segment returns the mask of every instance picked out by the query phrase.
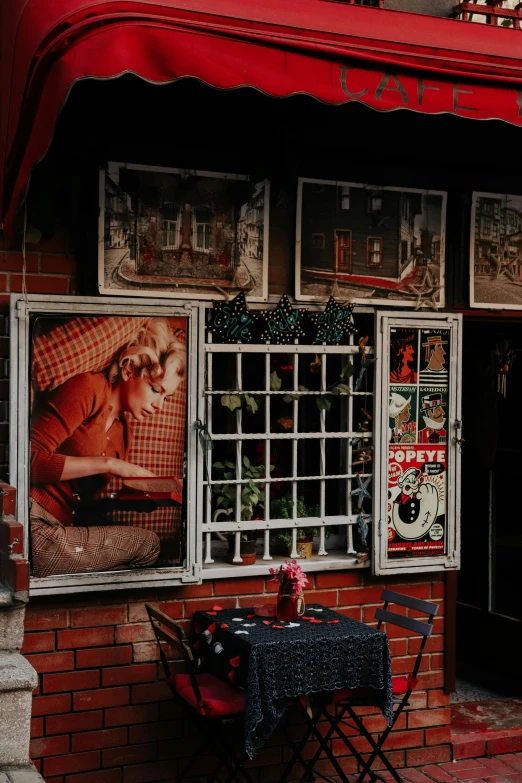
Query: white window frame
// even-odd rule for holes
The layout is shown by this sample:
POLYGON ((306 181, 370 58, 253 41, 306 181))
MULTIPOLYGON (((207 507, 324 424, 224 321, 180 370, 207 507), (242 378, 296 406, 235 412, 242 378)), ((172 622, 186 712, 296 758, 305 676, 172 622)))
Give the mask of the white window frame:
MULTIPOLYGON (((213 434, 211 430, 213 400, 223 395, 242 391, 242 355, 256 353, 265 364, 265 389, 246 390, 248 394, 264 398, 268 401, 274 395, 296 394, 300 397, 307 395, 320 396, 328 393, 319 391, 298 392, 298 362, 301 355, 317 354, 323 358, 341 354, 353 358, 359 355, 358 345, 351 334, 348 346, 306 345, 228 344, 211 343, 211 338, 205 343, 200 372, 207 381, 201 398, 198 419, 206 422, 209 440, 206 455, 206 462, 210 473, 213 460, 211 441, 235 440, 238 445, 236 453, 236 472, 242 463, 242 442, 248 439, 265 442, 265 477, 270 475, 270 441, 284 438, 293 442, 294 475, 287 478, 278 477, 258 479, 256 483, 265 484, 265 520, 256 520, 255 529, 264 531, 263 555, 252 565, 231 565, 214 561, 211 552, 212 533, 235 533, 235 557, 240 560, 239 552, 241 531, 252 529, 252 521, 221 520, 217 522, 212 521, 210 492, 204 491, 206 496, 202 503, 202 534, 204 554, 202 580, 267 574, 267 568, 285 561, 289 556, 270 555, 270 532, 276 529, 292 529, 292 550, 289 557, 299 559, 296 547, 298 528, 319 527, 319 551, 310 559, 300 558, 300 564, 305 572, 340 569, 369 568, 370 561, 357 562, 353 539, 353 526, 357 524, 359 513, 353 509, 351 491, 357 488, 356 473, 325 474, 325 444, 329 438, 347 438, 347 471, 352 462, 352 439, 361 437, 361 432, 354 432, 353 409, 354 401, 366 396, 373 397, 375 391, 353 392, 353 377, 346 381, 352 394, 340 396, 347 404, 347 432, 335 433, 326 430, 326 411, 320 411, 320 431, 298 433, 298 399, 290 403, 294 423, 292 433, 270 433, 270 403, 265 405, 265 433, 242 433, 242 409, 236 410, 236 434, 213 434), (307 476, 304 480, 320 481, 320 517, 302 517, 290 519, 269 519, 270 483, 284 481, 291 489, 294 501, 293 512, 295 516, 300 482, 296 474, 296 453, 298 442, 311 437, 319 440, 322 470, 320 476, 307 476), (293 391, 271 391, 270 386, 270 359, 273 354, 294 354, 293 391), (328 476, 347 479, 347 514, 332 516, 325 515, 325 494, 328 476), (236 354, 236 370, 237 390, 223 389, 213 385, 213 359, 223 353, 236 354), (346 553, 329 553, 325 530, 328 525, 347 525, 346 553)), ((235 512, 240 505, 240 479, 226 481, 211 479, 210 484, 221 483, 235 484, 237 488, 235 512)), ((326 388, 326 364, 323 359, 321 367, 321 388, 326 388)), ((209 485, 206 474, 200 485, 202 490, 209 485)), ((365 513, 365 521, 371 526, 372 515, 365 513)), ((372 443, 374 430, 364 434, 372 443)), ((369 356, 374 354, 374 347, 366 349, 369 356)), ((361 478, 371 477, 373 473, 362 473, 361 478)))
POLYGON ((380 361, 380 378, 376 380, 375 415, 375 432, 380 434, 375 439, 375 471, 379 473, 380 478, 374 482, 374 501, 373 572, 378 575, 428 572, 460 568, 460 440, 462 436, 461 404, 462 330, 462 315, 446 313, 398 313, 391 311, 376 312, 376 351, 380 361), (397 558, 388 558, 387 551, 388 537, 387 533, 388 473, 388 409, 389 399, 388 390, 390 367, 389 355, 390 329, 407 327, 449 329, 452 335, 451 353, 449 363, 447 469, 446 544, 446 552, 440 555, 397 558))
POLYGON ((164 219, 163 222, 162 230, 164 237, 172 234, 175 240, 173 244, 172 243, 162 244, 162 249, 165 250, 173 249, 171 250, 179 249, 181 244, 181 221, 182 211, 180 207, 178 210, 178 216, 176 220, 170 219, 164 219))
POLYGON ((206 221, 198 220, 198 210, 207 209, 210 215, 211 213, 210 207, 204 205, 192 207, 192 244, 193 250, 198 252, 211 253, 210 220, 206 221), (203 247, 198 244, 198 228, 203 226, 203 234, 204 238, 208 239, 208 247, 203 247))
POLYGON ((31 316, 44 316, 101 315, 187 317, 189 330, 187 348, 188 361, 187 382, 187 474, 185 478, 186 510, 186 562, 181 566, 138 569, 114 572, 100 572, 30 578, 30 595, 39 595, 122 589, 133 587, 154 587, 199 582, 201 578, 201 535, 197 524, 202 515, 198 509, 197 480, 202 474, 202 458, 197 446, 197 435, 193 423, 196 417, 196 400, 200 395, 199 389, 198 362, 189 359, 202 354, 201 312, 204 308, 203 304, 176 301, 175 305, 159 300, 151 300, 146 304, 141 299, 128 299, 124 304, 120 298, 94 298, 71 296, 11 295, 10 322, 11 345, 10 402, 9 480, 16 488, 16 517, 24 526, 24 557, 30 560, 29 545, 29 533, 30 443, 29 439, 30 395, 31 316))

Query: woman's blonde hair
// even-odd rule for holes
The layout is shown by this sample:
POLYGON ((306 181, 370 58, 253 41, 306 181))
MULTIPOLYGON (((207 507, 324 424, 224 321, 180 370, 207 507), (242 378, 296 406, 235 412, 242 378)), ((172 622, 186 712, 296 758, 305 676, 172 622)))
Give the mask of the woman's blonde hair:
POLYGON ((180 338, 183 333, 181 329, 173 329, 166 318, 153 317, 147 320, 140 328, 128 344, 123 348, 118 357, 111 365, 108 372, 108 378, 112 385, 121 376, 122 370, 126 365, 136 376, 145 376, 152 380, 158 380, 164 377, 168 370, 172 368, 180 379, 185 376, 186 360, 186 347, 180 338))

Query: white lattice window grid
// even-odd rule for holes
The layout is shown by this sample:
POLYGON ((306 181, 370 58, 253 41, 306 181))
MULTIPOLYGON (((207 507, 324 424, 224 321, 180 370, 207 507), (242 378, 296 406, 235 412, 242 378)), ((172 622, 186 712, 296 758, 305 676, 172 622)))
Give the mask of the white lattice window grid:
MULTIPOLYGON (((346 431, 336 432, 327 431, 326 422, 327 410, 320 411, 320 429, 315 432, 299 432, 299 400, 306 395, 321 396, 333 395, 326 385, 328 358, 339 354, 352 362, 360 353, 352 334, 348 345, 334 346, 243 344, 214 344, 210 335, 205 347, 205 382, 206 422, 208 439, 204 485, 204 518, 202 527, 204 542, 204 563, 208 568, 213 562, 211 547, 212 533, 235 534, 234 563, 241 562, 240 549, 241 533, 253 528, 252 520, 241 520, 241 487, 248 479, 242 478, 243 444, 248 440, 265 441, 265 477, 254 481, 265 486, 265 520, 255 520, 255 529, 264 530, 263 561, 273 560, 270 550, 270 534, 277 529, 292 529, 292 546, 290 557, 297 558, 297 529, 302 528, 320 528, 318 557, 327 556, 325 528, 332 525, 346 525, 346 564, 356 564, 353 527, 361 516, 350 493, 359 486, 352 464, 353 441, 361 439, 361 432, 354 429, 354 403, 364 403, 365 398, 373 398, 373 384, 371 391, 354 391, 354 375, 346 380, 350 393, 341 395, 345 409, 346 431), (265 399, 265 427, 262 433, 243 432, 243 417, 250 415, 241 409, 236 409, 236 434, 212 433, 212 406, 221 404, 220 399, 223 394, 240 394, 245 392, 252 396, 265 399), (220 441, 235 441, 235 461, 236 479, 212 479, 213 445, 220 441), (293 417, 292 431, 283 433, 271 433, 271 401, 276 395, 296 394, 300 398, 291 402, 293 417), (293 355, 293 388, 276 391, 270 389, 270 358, 275 354, 293 355), (292 475, 287 477, 270 477, 270 457, 271 443, 279 439, 289 440, 292 445, 292 475), (233 519, 212 520, 212 489, 221 484, 235 485, 236 489, 233 519), (319 391, 298 391, 299 363, 312 354, 321 356, 321 382, 319 391), (293 519, 270 519, 272 485, 276 482, 286 483, 291 489, 293 504, 293 519), (308 439, 318 440, 320 453, 320 470, 318 475, 297 475, 299 442, 308 439), (297 517, 297 500, 301 483, 314 480, 319 482, 319 517, 297 517), (256 353, 264 364, 265 387, 255 390, 243 388, 243 356, 256 353), (346 514, 326 515, 326 495, 328 482, 335 479, 346 480, 346 514), (345 440, 347 473, 326 473, 326 442, 331 439, 345 440), (216 362, 224 353, 235 354, 236 368, 236 390, 220 388, 220 377, 216 362)), ((364 439, 373 444, 374 432, 364 430, 364 439)), ((373 515, 364 512, 364 520, 370 525, 373 515)), ((372 473, 359 473, 360 479, 372 478, 372 473)), ((373 354, 373 348, 367 347, 366 354, 373 354)))

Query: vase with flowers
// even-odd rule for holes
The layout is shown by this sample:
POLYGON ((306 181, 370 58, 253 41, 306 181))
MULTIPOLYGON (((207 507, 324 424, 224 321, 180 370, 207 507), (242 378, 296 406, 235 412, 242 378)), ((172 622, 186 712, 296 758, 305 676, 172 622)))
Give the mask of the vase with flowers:
POLYGON ((306 576, 297 562, 293 561, 287 561, 278 568, 269 569, 272 576, 271 581, 279 583, 276 615, 278 621, 293 622, 305 612, 305 603, 303 590, 308 581, 306 576))

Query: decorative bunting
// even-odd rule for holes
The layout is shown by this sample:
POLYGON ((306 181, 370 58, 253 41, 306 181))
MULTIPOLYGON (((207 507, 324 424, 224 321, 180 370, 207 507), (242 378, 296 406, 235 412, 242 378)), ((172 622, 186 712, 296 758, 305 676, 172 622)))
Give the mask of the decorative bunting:
POLYGON ((240 292, 233 300, 222 302, 214 302, 213 305, 212 317, 209 326, 210 330, 222 343, 249 342, 252 340, 251 326, 260 319, 260 312, 248 310, 244 293, 240 292))
POLYGON ((260 314, 264 321, 264 328, 261 336, 261 340, 277 344, 288 344, 293 343, 295 338, 303 337, 304 333, 301 324, 305 311, 293 308, 286 294, 283 294, 277 306, 274 310, 261 311, 260 314))
POLYGON ((321 343, 325 343, 329 345, 338 345, 345 334, 356 333, 356 329, 353 320, 353 305, 343 306, 337 303, 333 296, 330 297, 324 311, 320 313, 313 313, 308 316, 313 323, 316 329, 315 344, 321 343))

